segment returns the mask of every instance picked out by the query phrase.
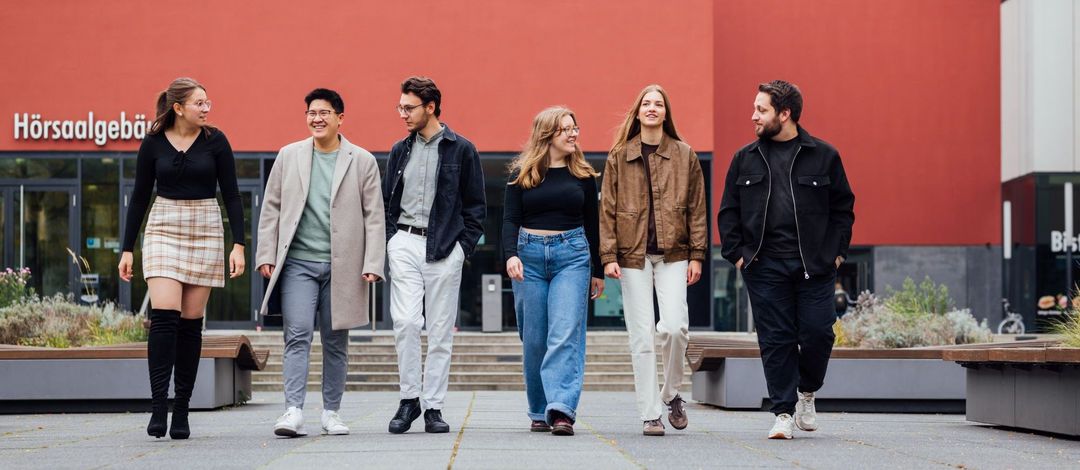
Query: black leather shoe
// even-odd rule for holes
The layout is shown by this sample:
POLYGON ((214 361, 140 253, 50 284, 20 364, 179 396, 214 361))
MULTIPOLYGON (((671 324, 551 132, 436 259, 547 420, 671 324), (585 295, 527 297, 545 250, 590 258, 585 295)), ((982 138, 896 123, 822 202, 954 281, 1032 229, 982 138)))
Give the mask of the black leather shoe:
POLYGON ((389 424, 389 433, 399 434, 407 432, 410 429, 412 422, 419 418, 421 410, 419 398, 413 398, 415 399, 401 400, 399 408, 389 424))
POLYGON ((428 433, 448 433, 450 429, 448 424, 442 419, 441 410, 435 409, 430 409, 425 411, 424 415, 425 423, 425 431, 428 433))

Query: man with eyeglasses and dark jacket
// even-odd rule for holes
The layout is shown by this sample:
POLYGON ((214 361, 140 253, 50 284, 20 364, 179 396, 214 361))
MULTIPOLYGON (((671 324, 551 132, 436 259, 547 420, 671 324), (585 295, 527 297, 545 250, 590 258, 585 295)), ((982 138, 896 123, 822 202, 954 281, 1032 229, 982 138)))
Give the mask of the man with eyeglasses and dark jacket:
POLYGON ((386 217, 387 252, 390 276, 390 308, 398 357, 400 388, 400 407, 389 424, 389 432, 399 434, 407 431, 424 410, 426 433, 446 433, 450 430, 441 413, 448 385, 454 326, 457 317, 463 261, 473 252, 483 233, 482 223, 486 212, 485 183, 478 153, 474 145, 441 122, 441 93, 432 80, 425 77, 410 77, 402 83, 398 112, 410 134, 392 147, 383 180, 383 194, 386 217), (428 340, 426 363, 421 369, 421 329, 426 325, 428 340))

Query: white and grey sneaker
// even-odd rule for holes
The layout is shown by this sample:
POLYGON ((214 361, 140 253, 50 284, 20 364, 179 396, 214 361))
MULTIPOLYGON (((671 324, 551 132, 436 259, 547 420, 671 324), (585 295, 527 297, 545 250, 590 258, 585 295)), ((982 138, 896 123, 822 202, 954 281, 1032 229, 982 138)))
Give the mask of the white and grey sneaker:
POLYGON ((350 431, 348 427, 344 423, 336 411, 327 410, 323 410, 321 418, 322 430, 322 434, 335 435, 348 435, 350 431))
POLYGON ((773 426, 769 432, 769 439, 793 439, 793 420, 790 414, 784 413, 783 414, 777 415, 773 426))
POLYGON ((817 430, 816 419, 815 396, 813 392, 805 393, 799 392, 799 398, 796 404, 795 419, 795 425, 801 430, 810 432, 817 430))
POLYGON ((289 437, 295 437, 307 435, 303 427, 303 414, 302 410, 296 407, 289 407, 285 413, 279 418, 274 427, 274 434, 278 436, 289 437))

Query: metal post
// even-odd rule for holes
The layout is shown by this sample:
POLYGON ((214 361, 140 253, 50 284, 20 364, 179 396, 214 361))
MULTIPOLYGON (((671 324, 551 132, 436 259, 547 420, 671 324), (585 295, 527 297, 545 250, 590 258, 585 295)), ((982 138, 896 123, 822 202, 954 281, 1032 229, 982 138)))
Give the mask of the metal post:
MULTIPOLYGON (((1012 230, 1011 207, 1011 201, 1003 201, 1003 259, 1003 274, 1002 278, 1003 284, 1002 298, 1010 299, 1011 289, 1010 278, 1012 251, 1012 230)), ((1002 319, 1008 314, 1002 310, 1002 319)))
POLYGON ((1067 181, 1064 185, 1065 201, 1064 199, 1065 211, 1065 232, 1064 236, 1066 256, 1066 298, 1070 301, 1069 306, 1071 306, 1073 284, 1072 271, 1072 258, 1073 244, 1077 241, 1074 239, 1073 220, 1073 184, 1067 181))

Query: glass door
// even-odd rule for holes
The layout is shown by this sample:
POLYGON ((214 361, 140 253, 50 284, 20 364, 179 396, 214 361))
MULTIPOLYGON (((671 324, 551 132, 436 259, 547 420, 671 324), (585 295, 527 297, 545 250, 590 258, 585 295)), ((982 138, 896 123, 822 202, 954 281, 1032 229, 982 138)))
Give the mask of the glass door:
POLYGON ((234 243, 231 228, 231 224, 219 195, 219 204, 223 219, 225 240, 225 260, 226 280, 224 289, 214 289, 207 306, 207 326, 213 328, 250 329, 255 327, 262 298, 263 286, 262 277, 256 273, 253 265, 257 239, 256 228, 262 189, 259 185, 248 185, 240 184, 240 192, 246 225, 244 232, 245 274, 237 279, 228 279, 228 258, 234 243))
POLYGON ((75 293, 77 298, 90 302, 96 301, 83 288, 79 275, 81 262, 79 256, 77 198, 78 188, 74 186, 32 185, 0 185, 0 220, 3 224, 2 237, 4 267, 19 268, 29 268, 31 273, 30 285, 38 295, 49 296, 57 294, 75 293))

